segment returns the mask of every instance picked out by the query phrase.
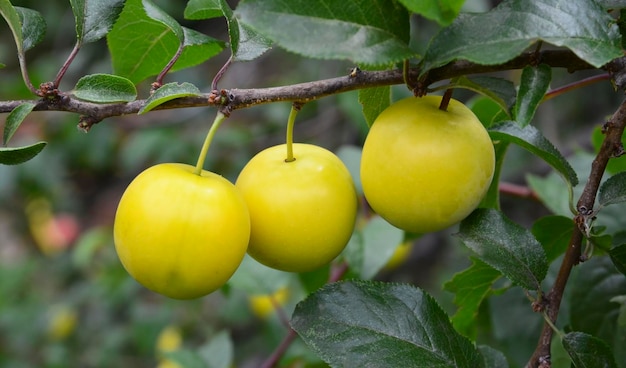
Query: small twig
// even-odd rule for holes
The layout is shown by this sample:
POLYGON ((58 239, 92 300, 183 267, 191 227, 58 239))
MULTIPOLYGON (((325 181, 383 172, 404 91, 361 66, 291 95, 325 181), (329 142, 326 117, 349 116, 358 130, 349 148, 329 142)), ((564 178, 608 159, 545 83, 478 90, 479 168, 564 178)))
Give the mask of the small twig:
MULTIPOLYGON (((584 238, 584 230, 587 217, 592 214, 596 196, 609 159, 615 155, 616 147, 621 146, 621 140, 626 124, 626 101, 624 101, 606 124, 606 136, 597 155, 592 163, 589 178, 577 203, 578 214, 574 217, 575 227, 556 279, 552 288, 546 297, 548 302, 545 313, 552 323, 556 323, 562 299, 572 268, 580 262, 582 245, 584 238)), ((527 365, 531 368, 538 368, 546 358, 550 356, 553 329, 547 322, 543 328, 536 348, 527 365)))

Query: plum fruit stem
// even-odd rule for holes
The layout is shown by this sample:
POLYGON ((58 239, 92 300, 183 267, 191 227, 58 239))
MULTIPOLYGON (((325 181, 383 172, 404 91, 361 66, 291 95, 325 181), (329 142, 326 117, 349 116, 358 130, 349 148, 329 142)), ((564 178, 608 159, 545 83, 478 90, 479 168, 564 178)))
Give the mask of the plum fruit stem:
POLYGON ((288 120, 286 134, 286 142, 287 156, 284 162, 291 162, 296 160, 293 153, 293 133, 295 122, 296 116, 300 109, 299 105, 293 104, 289 115, 288 120))
POLYGON ((218 111, 216 116, 211 127, 208 132, 202 147, 195 167, 194 174, 201 175, 204 165, 205 160, 211 143, 216 132, 222 122, 226 117, 221 111, 218 111))

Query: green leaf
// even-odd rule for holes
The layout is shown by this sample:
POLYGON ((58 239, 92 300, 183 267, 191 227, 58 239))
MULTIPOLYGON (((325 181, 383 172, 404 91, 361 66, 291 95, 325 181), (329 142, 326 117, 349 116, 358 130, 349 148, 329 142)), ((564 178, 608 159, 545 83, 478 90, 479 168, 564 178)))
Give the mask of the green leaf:
POLYGON ((104 37, 112 28, 115 22, 118 18, 123 8, 125 0, 70 0, 73 13, 75 18, 77 39, 78 44, 94 42, 104 37))
POLYGON ((472 343, 454 330, 446 314, 432 297, 421 290, 411 285, 355 280, 327 285, 297 305, 291 322, 292 326, 309 346, 329 365, 339 367, 473 367, 479 366, 480 356, 472 343))
POLYGON ((146 101, 144 106, 139 110, 138 114, 143 114, 166 102, 177 98, 193 96, 200 96, 201 92, 197 87, 190 83, 185 82, 180 84, 175 82, 171 82, 162 86, 153 93, 146 101))
POLYGON ((18 55, 23 55, 24 53, 22 29, 20 18, 15 8, 9 0, 0 0, 0 13, 3 17, 7 23, 13 35, 16 46, 17 47, 18 55))
POLYGON ((610 177, 604 182, 602 184, 599 190, 598 198, 598 202, 600 206, 605 206, 626 201, 626 172, 621 172, 610 177))
POLYGON ((535 175, 529 174, 526 175, 526 180, 530 188, 537 196, 543 204, 545 206, 554 214, 564 216, 566 217, 572 214, 569 204, 569 195, 566 190, 563 190, 563 181, 560 175, 553 172, 544 177, 540 177, 535 175))
POLYGON ((361 278, 365 279, 369 279, 376 275, 384 266, 391 257, 399 244, 401 244, 404 238, 404 232, 390 224, 378 216, 372 216, 367 225, 363 228, 362 232, 363 246, 364 250, 363 257, 363 262, 360 273, 361 278))
POLYGON ((522 127, 511 121, 506 121, 497 124, 489 129, 492 139, 509 141, 518 145, 534 154, 549 164, 562 175, 569 185, 574 186, 579 182, 576 173, 559 151, 544 137, 538 129, 530 125, 522 127))
POLYGON ((150 0, 142 0, 143 7, 147 16, 152 19, 162 24, 172 31, 179 40, 182 44, 184 41, 184 34, 183 29, 179 23, 175 19, 158 7, 150 0))
POLYGON ((488 368, 508 368, 509 366, 508 362, 506 358, 503 353, 495 349, 485 345, 479 345, 478 349, 483 358, 481 367, 488 368))
POLYGON ((439 23, 440 25, 445 26, 451 23, 458 15, 465 1, 466 0, 449 0, 445 1, 437 0, 399 0, 403 5, 413 12, 435 21, 439 23))
POLYGON ((356 63, 371 65, 381 65, 402 61, 416 55, 408 46, 410 35, 409 15, 406 9, 397 3, 384 0, 348 0, 338 1, 326 0, 322 1, 294 0, 287 2, 280 0, 243 0, 239 4, 235 12, 241 21, 287 50, 304 56, 316 58, 350 60, 356 63))
POLYGON ((73 90, 73 94, 78 98, 82 100, 99 103, 127 102, 135 100, 137 96, 137 92, 134 84, 126 78, 114 75, 106 74, 92 74, 80 78, 73 90))
POLYGON ((21 26, 21 32, 23 40, 23 50, 24 52, 30 49, 43 40, 46 29, 46 23, 42 15, 37 11, 31 9, 19 7, 14 7, 19 17, 21 26))
POLYGON ((478 259, 471 257, 472 265, 463 271, 456 274, 451 280, 444 284, 443 289, 455 293, 454 303, 458 308, 451 320, 456 330, 462 334, 472 339, 475 339, 475 324, 479 308, 482 302, 490 293, 493 283, 500 278, 501 273, 478 259))
POLYGON ((572 360, 573 366, 577 368, 594 368, 598 367, 609 368, 617 368, 611 347, 602 340, 588 334, 580 332, 570 332, 564 336, 562 340, 563 346, 568 353, 572 360))
POLYGON ((493 142, 495 154, 496 162, 493 179, 486 194, 479 205, 480 208, 487 208, 500 209, 500 179, 503 165, 510 142, 497 141, 493 142))
POLYGON ((626 275, 626 244, 622 244, 609 249, 609 255, 613 263, 619 272, 626 275))
MULTIPOLYGON (((161 22, 148 17, 140 0, 127 0, 124 8, 113 28, 107 35, 108 44, 112 58, 114 73, 130 79, 133 83, 137 83, 151 76, 157 75, 172 58, 180 46, 180 40, 169 27, 161 22)), ((219 53, 224 47, 223 43, 200 33, 183 27, 184 48, 183 52, 173 67, 172 71, 178 70, 196 65, 203 62, 219 53)))
POLYGON ((461 76, 454 81, 450 86, 456 88, 465 88, 481 94, 491 99, 499 105, 503 111, 510 116, 511 114, 511 109, 515 103, 516 93, 515 87, 511 81, 501 78, 480 76, 478 77, 473 77, 461 76))
POLYGON ((613 19, 603 8, 593 1, 531 0, 507 0, 489 12, 478 14, 462 14, 450 25, 433 38, 424 58, 422 73, 457 59, 463 59, 483 65, 494 65, 504 63, 519 55, 535 42, 542 40, 553 45, 569 48, 579 57, 597 68, 622 55, 619 30, 613 19))
POLYGON ((544 250, 531 232, 505 217, 503 213, 492 209, 477 209, 461 223, 459 231, 456 235, 476 254, 479 259, 499 271, 513 283, 529 290, 539 290, 541 281, 546 277, 548 266, 544 250))
POLYGON ((348 145, 343 145, 337 150, 336 154, 342 161, 348 169, 352 177, 355 187, 357 194, 362 195, 363 191, 361 182, 360 177, 360 165, 362 152, 362 148, 358 146, 348 145))
MULTIPOLYGON (((494 124, 499 116, 507 116, 503 109, 501 105, 492 98, 482 95, 478 95, 473 98, 469 100, 466 104, 478 118, 485 127, 488 128, 494 124)), ((506 120, 510 120, 509 116, 506 120)))
POLYGON ((216 334, 205 344, 199 348, 198 353, 203 359, 207 364, 203 367, 208 368, 228 368, 233 366, 234 350, 233 342, 228 332, 229 331, 221 331, 216 334))
POLYGON ((184 11, 184 17, 187 19, 199 20, 202 19, 210 19, 225 16, 224 8, 227 7, 230 9, 226 3, 222 0, 189 0, 184 11))
POLYGON ((3 144, 6 146, 12 137, 15 132, 21 124, 27 115, 32 111, 35 106, 36 105, 32 103, 27 102, 21 104, 11 111, 7 117, 3 134, 3 144))
POLYGON ((42 141, 31 145, 13 148, 0 147, 0 164, 9 165, 14 165, 22 163, 27 161, 33 158, 42 151, 47 143, 42 141))
POLYGON ((523 69, 521 80, 515 107, 515 112, 514 116, 517 123, 522 127, 526 126, 531 122, 537 108, 548 89, 551 81, 551 67, 545 64, 541 64, 535 67, 528 66, 523 69))
POLYGON ((219 16, 225 16, 228 25, 231 53, 233 61, 248 61, 257 58, 270 49, 271 41, 261 35, 253 30, 247 25, 241 23, 227 3, 223 0, 190 0, 187 5, 184 14, 186 19, 210 19, 219 16))
POLYGON ((363 114, 367 123, 370 127, 381 112, 391 105, 391 89, 388 85, 383 87, 377 87, 360 89, 358 93, 358 101, 362 106, 363 114))
POLYGON ((605 341, 616 350, 623 350, 623 341, 620 335, 619 328, 617 321, 620 314, 620 304, 611 301, 614 297, 626 294, 626 277, 615 268, 609 257, 596 256, 577 267, 577 272, 567 284, 571 291, 567 297, 569 302, 569 323, 572 330, 586 333, 597 337, 605 341))
POLYGON ((168 359, 168 360, 178 364, 180 367, 191 368, 207 368, 205 361, 196 353, 190 350, 184 349, 179 350, 171 351, 162 353, 164 358, 168 359))
POLYGON ((228 283, 233 289, 237 289, 245 292, 249 294, 270 294, 287 285, 292 276, 292 274, 270 268, 259 263, 246 254, 241 264, 235 273, 231 278, 228 283))
POLYGON ((555 216, 546 216, 539 219, 534 223, 531 230, 533 234, 543 247, 549 264, 563 254, 569 245, 569 243, 574 227, 573 219, 563 216, 553 215, 555 216))

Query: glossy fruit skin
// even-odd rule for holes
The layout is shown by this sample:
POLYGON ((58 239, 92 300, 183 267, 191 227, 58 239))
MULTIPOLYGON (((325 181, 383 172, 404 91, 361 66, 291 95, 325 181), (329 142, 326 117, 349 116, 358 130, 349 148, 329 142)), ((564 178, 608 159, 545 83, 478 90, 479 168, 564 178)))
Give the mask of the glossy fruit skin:
POLYGON ((476 208, 486 193, 492 180, 495 166, 495 155, 492 142, 486 130, 471 110, 453 98, 446 111, 440 110, 441 96, 427 96, 420 98, 411 97, 399 101, 384 110, 373 123, 364 144, 361 162, 361 178, 364 194, 369 204, 379 215, 398 228, 415 233, 426 233, 442 230, 462 220, 476 208))
POLYGON ((248 252, 254 259, 269 267, 288 272, 306 272, 314 270, 329 263, 344 249, 350 238, 353 231, 357 212, 357 195, 349 171, 338 157, 331 152, 315 145, 297 143, 293 145, 294 161, 286 162, 286 145, 279 145, 263 150, 250 160, 239 175, 235 185, 241 190, 250 211, 251 221, 251 234, 248 252))
POLYGON ((240 264, 246 252, 250 231, 250 221, 247 207, 239 191, 226 179, 214 173, 203 170, 200 175, 193 174, 194 167, 184 164, 167 163, 156 165, 145 170, 134 179, 123 194, 116 213, 114 225, 114 244, 120 260, 129 274, 148 289, 175 299, 191 299, 206 295, 216 290, 226 283, 240 264))

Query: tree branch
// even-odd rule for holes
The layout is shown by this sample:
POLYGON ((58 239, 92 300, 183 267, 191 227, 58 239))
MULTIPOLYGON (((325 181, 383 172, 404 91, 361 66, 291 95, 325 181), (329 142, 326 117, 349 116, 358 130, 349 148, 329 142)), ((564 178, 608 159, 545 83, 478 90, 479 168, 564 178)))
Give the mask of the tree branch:
MULTIPOLYGON (((290 101, 307 102, 334 94, 365 88, 406 83, 402 69, 382 71, 357 71, 345 76, 322 80, 278 87, 251 89, 235 89, 216 91, 197 97, 189 97, 173 100, 156 107, 157 110, 207 106, 219 106, 227 112, 256 105, 282 101, 290 101)), ((556 68, 565 68, 571 72, 596 68, 583 61, 569 50, 547 50, 539 53, 527 52, 506 63, 498 65, 480 65, 466 61, 456 61, 432 70, 421 76, 418 68, 409 69, 408 77, 411 81, 415 81, 418 88, 426 88, 433 83, 462 75, 486 73, 522 68, 537 62, 537 57, 543 63, 556 68)), ((128 103, 98 104, 79 100, 72 96, 63 94, 57 99, 23 100, 0 102, 0 113, 8 113, 21 104, 26 102, 35 103, 34 111, 63 111, 77 113, 83 115, 81 121, 82 127, 86 129, 108 117, 136 114, 145 104, 145 100, 136 100, 128 103)))
MULTIPOLYGON (((605 169, 610 158, 618 156, 624 153, 621 140, 626 124, 626 101, 624 101, 603 128, 605 138, 599 151, 592 164, 589 179, 583 190, 576 207, 578 212, 574 219, 576 225, 553 287, 547 295, 545 306, 548 318, 555 324, 558 315, 563 294, 572 269, 576 265, 581 262, 581 249, 588 222, 595 214, 593 210, 595 200, 605 169)), ((551 344, 553 333, 552 327, 546 322, 541 333, 537 347, 526 367, 537 368, 549 367, 551 344)))

